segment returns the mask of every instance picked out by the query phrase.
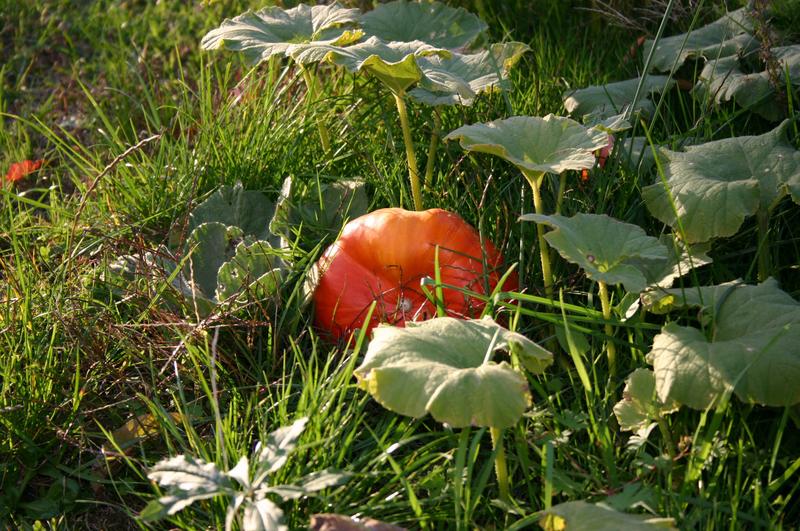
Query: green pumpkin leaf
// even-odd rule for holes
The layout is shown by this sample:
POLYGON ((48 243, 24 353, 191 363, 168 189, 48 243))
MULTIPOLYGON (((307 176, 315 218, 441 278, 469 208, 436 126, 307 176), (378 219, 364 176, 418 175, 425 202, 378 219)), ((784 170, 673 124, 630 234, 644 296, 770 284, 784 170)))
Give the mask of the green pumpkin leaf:
POLYGON ((521 220, 547 224, 555 229, 544 235, 549 244, 559 252, 563 258, 580 266, 589 278, 609 284, 623 284, 628 292, 640 292, 647 287, 648 281, 643 268, 638 261, 667 262, 668 254, 666 247, 657 239, 649 236, 638 226, 622 222, 605 215, 586 214, 580 213, 570 218, 558 215, 529 214, 522 216, 521 220))
MULTIPOLYGON (((770 75, 766 69, 760 72, 744 73, 739 56, 731 56, 707 61, 700 75, 693 94, 702 98, 712 98, 717 104, 733 101, 742 107, 753 111, 769 120, 776 121, 782 117, 783 109, 777 100, 775 90, 770 80, 770 75)), ((800 45, 772 48, 771 53, 775 56, 781 71, 781 82, 784 81, 783 72, 788 71, 790 82, 795 86, 800 85, 800 45)))
POLYGON ((270 231, 286 241, 296 243, 307 250, 325 240, 336 237, 347 220, 356 218, 367 213, 369 206, 369 200, 364 187, 364 182, 359 180, 341 180, 330 183, 320 183, 316 180, 306 183, 289 178, 284 181, 279 199, 276 204, 274 217, 270 223, 270 231))
POLYGON ((408 93, 411 98, 422 103, 433 106, 440 105, 471 105, 478 94, 485 92, 499 92, 510 88, 508 72, 530 48, 523 43, 511 42, 500 44, 493 44, 489 49, 473 54, 464 54, 454 53, 450 59, 434 56, 419 58, 418 63, 424 74, 421 84, 408 93))
POLYGON ((489 319, 479 320, 462 320, 445 317, 412 324, 405 329, 382 325, 375 329, 363 363, 354 371, 360 385, 387 409, 407 416, 421 417, 429 413, 437 420, 457 428, 471 425, 503 428, 515 425, 531 401, 525 377, 503 362, 487 361, 493 350, 511 348, 529 371, 542 372, 552 361, 552 355, 541 347, 519 334, 508 331, 489 319))
POLYGON ((701 320, 706 323, 707 335, 697 329, 670 323, 656 337, 648 359, 654 368, 659 399, 676 401, 696 409, 706 409, 730 389, 743 401, 773 406, 788 406, 800 402, 800 303, 778 288, 776 280, 770 279, 756 286, 733 283, 699 288, 666 290, 661 296, 664 301, 663 309, 692 306, 701 307, 701 320))
POLYGON ((545 531, 578 531, 582 530, 603 531, 653 531, 653 529, 665 529, 676 530, 674 520, 670 518, 655 517, 647 515, 632 515, 619 512, 603 504, 592 504, 582 501, 573 501, 556 505, 543 511, 539 524, 545 531))
POLYGON ((800 202, 800 153, 791 146, 786 139, 788 120, 772 131, 760 136, 741 136, 687 147, 685 152, 661 151, 668 160, 665 171, 669 194, 661 182, 643 188, 643 196, 649 210, 655 217, 674 228, 679 224, 670 200, 671 196, 685 232, 685 240, 691 243, 707 241, 713 238, 730 236, 736 233, 746 217, 752 215, 760 208, 768 212, 785 193, 790 193, 795 202, 800 202))
POLYGON ((437 1, 429 2, 408 2, 404 0, 378 4, 373 10, 366 13, 361 17, 361 23, 366 37, 376 37, 387 42, 405 42, 420 41, 435 47, 450 49, 459 49, 467 47, 475 41, 488 27, 480 18, 461 8, 454 8, 437 1))
POLYGON ((446 140, 458 139, 462 147, 468 151, 487 153, 499 156, 515 165, 524 173, 552 173, 559 174, 566 170, 576 170, 592 168, 595 163, 594 151, 606 146, 608 140, 606 132, 586 128, 577 122, 568 118, 558 117, 551 114, 543 118, 522 116, 465 126, 460 127, 447 135, 446 140))
POLYGON ((237 245, 242 241, 243 233, 240 228, 229 226, 216 222, 209 222, 200 225, 192 231, 187 242, 187 249, 192 253, 183 269, 183 275, 208 298, 214 300, 217 286, 217 278, 220 267, 234 255, 237 245))
POLYGON ((444 49, 434 47, 420 41, 404 42, 384 42, 375 37, 371 37, 366 41, 346 47, 318 44, 301 45, 294 48, 291 55, 299 63, 326 61, 342 66, 351 72, 364 72, 375 77, 395 93, 402 94, 410 87, 420 81, 424 75, 417 62, 417 58, 432 55, 450 57, 452 53, 444 49))
MULTIPOLYGON (((650 65, 651 70, 666 72, 675 72, 689 57, 717 58, 754 50, 758 48, 758 40, 748 33, 753 30, 753 23, 745 7, 729 13, 717 20, 703 27, 694 30, 687 34, 682 34, 661 38, 656 45, 650 65)), ((643 53, 646 58, 656 41, 648 39, 644 45, 643 53)))
POLYGON ((268 240, 270 235, 269 228, 269 222, 273 215, 274 207, 271 201, 260 191, 245 190, 240 182, 233 187, 227 186, 221 187, 193 210, 190 215, 187 233, 191 234, 197 227, 204 223, 217 222, 230 227, 239 227, 245 236, 251 236, 257 239, 268 240))
MULTIPOLYGON (((591 115, 593 120, 609 118, 620 113, 632 104, 641 78, 630 79, 598 86, 592 86, 564 93, 564 106, 568 113, 580 117, 591 115)), ((661 76, 651 75, 646 77, 636 110, 643 110, 645 115, 650 115, 654 109, 653 104, 646 96, 670 89, 676 83, 668 76, 661 76)))
POLYGON ((217 300, 224 301, 236 295, 249 292, 255 300, 263 300, 275 296, 278 292, 284 272, 285 265, 276 250, 272 248, 268 242, 262 241, 256 241, 249 244, 242 242, 237 245, 235 253, 231 259, 220 266, 218 270, 216 296, 217 300))
POLYGON ((656 392, 656 381, 653 371, 646 369, 637 369, 628 376, 623 393, 623 399, 612 408, 622 431, 635 431, 640 436, 644 436, 649 430, 650 424, 679 409, 679 405, 671 400, 664 402, 658 399, 656 392))
POLYGON ((255 63, 266 60, 275 55, 279 56, 290 55, 290 51, 296 44, 316 42, 337 46, 343 46, 359 40, 362 34, 359 30, 348 29, 358 25, 359 9, 347 9, 336 3, 328 5, 310 6, 305 4, 286 10, 276 7, 268 7, 255 12, 248 12, 231 19, 227 19, 217 28, 206 34, 201 41, 201 48, 207 50, 223 48, 234 51, 241 51, 250 62, 255 63))

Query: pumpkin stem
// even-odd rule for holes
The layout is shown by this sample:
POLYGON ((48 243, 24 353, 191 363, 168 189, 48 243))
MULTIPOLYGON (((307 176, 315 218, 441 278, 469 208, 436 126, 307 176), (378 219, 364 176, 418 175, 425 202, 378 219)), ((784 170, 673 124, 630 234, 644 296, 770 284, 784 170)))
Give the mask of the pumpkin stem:
POLYGON ((432 113, 434 124, 426 162, 425 180, 425 184, 428 188, 432 185, 434 169, 435 169, 435 157, 441 137, 442 123, 440 115, 439 117, 438 107, 434 108, 432 113))
POLYGON ((408 115, 405 102, 403 98, 403 94, 393 93, 398 111, 400 119, 406 151, 414 205, 415 210, 420 211, 424 209, 422 199, 417 162, 409 124, 408 115))
MULTIPOLYGON (((546 295, 549 299, 553 300, 553 279, 549 254, 549 248, 545 238, 545 228, 543 224, 537 222, 537 232, 542 269, 543 281, 546 295)), ((525 174, 533 192, 534 207, 537 214, 544 214, 544 209, 541 196, 541 185, 545 173, 531 174, 525 174)))
MULTIPOLYGON (((611 337, 613 334, 613 329, 611 325, 606 322, 604 329, 606 334, 609 338, 606 345, 610 375, 613 376, 616 374, 616 351, 615 346, 611 337)), ((601 302, 603 316, 606 321, 610 320, 611 316, 611 309, 607 286, 606 282, 598 281, 600 298, 601 302)))
POLYGON ((506 458, 502 436, 504 430, 497 428, 490 428, 490 433, 493 446, 495 453, 495 470, 498 484, 500 500, 505 503, 509 503, 510 499, 510 491, 506 458))

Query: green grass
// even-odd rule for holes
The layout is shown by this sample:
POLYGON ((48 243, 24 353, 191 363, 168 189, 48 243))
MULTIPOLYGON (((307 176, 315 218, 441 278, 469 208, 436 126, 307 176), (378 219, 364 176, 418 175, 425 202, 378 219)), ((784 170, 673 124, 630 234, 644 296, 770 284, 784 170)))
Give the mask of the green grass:
MULTIPOLYGON (((654 432, 640 448, 628 448, 629 435, 619 431, 611 409, 621 396, 625 375, 641 366, 663 318, 634 319, 617 329, 618 377, 608 379, 602 321, 593 312, 585 322, 589 349, 580 353, 590 381, 587 389, 569 359, 529 381, 535 403, 520 425, 505 434, 514 508, 499 506, 488 430, 451 431, 429 418, 415 420, 390 414, 356 387, 352 374, 365 345, 333 346, 317 337, 310 308, 299 303, 304 273, 330 241, 310 241, 286 287, 286 303, 275 309, 254 301, 243 310, 200 320, 163 304, 169 281, 156 270, 118 296, 106 283, 108 265, 122 254, 141 254, 180 237, 190 208, 221 184, 241 183, 275 198, 284 178, 331 180, 359 176, 367 181, 373 207, 412 205, 401 133, 391 96, 374 82, 323 66, 319 70, 326 92, 317 103, 306 104, 302 76, 286 63, 248 67, 234 54, 199 52, 199 37, 223 20, 259 2, 16 1, 0 0, 0 171, 24 158, 44 158, 47 166, 15 188, 0 189, 0 528, 121 529, 145 526, 134 517, 157 492, 145 476, 147 468, 164 456, 186 453, 230 467, 269 432, 303 415, 310 418, 300 449, 274 479, 287 482, 330 466, 356 473, 347 486, 283 505, 290 528, 303 528, 315 512, 357 513, 412 528, 504 528, 536 521, 536 513, 553 503, 583 499, 672 516, 683 529, 795 528, 800 520, 798 409, 763 408, 732 401, 706 413, 685 409, 668 417, 666 435, 654 432), (135 416, 150 413, 158 422, 153 433, 122 450, 107 436, 135 416), (328 157, 319 149, 318 120, 329 126, 335 150, 328 157), (108 168, 112 161, 137 141, 160 135, 108 168)), ((522 40, 533 48, 513 73, 514 92, 482 96, 472 108, 448 108, 442 115, 445 134, 461 125, 515 115, 564 114, 560 96, 566 89, 633 77, 642 58, 626 58, 637 36, 567 2, 475 2, 460 2, 489 22, 491 38, 522 40)), ((458 211, 515 262, 529 294, 542 295, 534 226, 516 219, 534 207, 518 170, 492 156, 468 156, 453 142, 439 148, 434 186, 424 192, 425 205, 458 211)), ((563 211, 603 213, 643 226, 654 236, 664 230, 645 210, 639 191, 654 178, 625 170, 613 160, 584 183, 571 174, 563 211)), ((650 131, 656 141, 674 145, 763 132, 772 126, 731 107, 708 109, 683 92, 669 95, 650 131)), ((686 282, 756 281, 757 229, 753 220, 735 236, 714 244, 714 264, 686 282)), ((787 200, 776 209, 770 225, 774 274, 795 298, 800 293, 798 207, 787 200)), ((597 287, 560 259, 554 273, 566 302, 599 311, 597 287)), ((562 321, 561 310, 523 298, 517 330, 540 342, 548 340, 548 320, 562 321)), ((225 505, 212 501, 195 504, 161 526, 216 529, 224 524, 225 505)), ((421 168, 432 124, 427 109, 411 103, 409 111, 421 168)), ((706 5, 702 20, 713 20, 718 8, 706 5)), ((671 32, 688 28, 686 18, 669 27, 671 32)), ((798 19, 789 6, 780 20, 798 19)))

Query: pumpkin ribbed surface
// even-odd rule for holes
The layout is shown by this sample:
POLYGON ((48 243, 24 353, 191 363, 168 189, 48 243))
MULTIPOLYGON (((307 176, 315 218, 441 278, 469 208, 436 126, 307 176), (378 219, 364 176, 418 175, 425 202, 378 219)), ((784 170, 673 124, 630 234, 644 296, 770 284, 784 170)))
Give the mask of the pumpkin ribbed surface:
MULTIPOLYGON (((403 326, 406 321, 426 320, 435 316, 437 310, 420 289, 420 280, 424 277, 435 278, 435 253, 439 246, 439 269, 442 283, 483 294, 494 289, 502 275, 503 258, 493 244, 485 239, 483 249, 478 232, 457 214, 440 209, 409 211, 398 208, 388 208, 375 211, 349 222, 336 242, 328 248, 318 263, 319 281, 314 294, 316 326, 320 329, 329 332, 335 339, 346 338, 354 329, 362 327, 372 301, 377 303, 369 326, 370 330, 380 322, 403 326)), ((466 318, 479 316, 483 303, 456 290, 444 288, 443 293, 444 303, 448 316, 466 318)), ((518 288, 515 276, 506 283, 505 289, 510 290, 518 288)))

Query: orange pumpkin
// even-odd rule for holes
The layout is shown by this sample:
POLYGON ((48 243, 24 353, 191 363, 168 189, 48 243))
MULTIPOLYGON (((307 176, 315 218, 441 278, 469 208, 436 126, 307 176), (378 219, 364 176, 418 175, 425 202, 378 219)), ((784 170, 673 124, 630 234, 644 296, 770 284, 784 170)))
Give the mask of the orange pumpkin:
MULTIPOLYGON (((457 214, 443 210, 409 211, 398 208, 387 208, 372 212, 347 223, 339 240, 329 247, 318 262, 319 281, 314 294, 316 326, 336 339, 347 338, 355 329, 362 327, 373 300, 377 303, 367 330, 382 322, 402 326, 407 321, 425 320, 436 316, 436 309, 420 289, 420 280, 424 277, 435 278, 435 252, 439 246, 439 270, 442 283, 483 294, 494 289, 502 275, 503 258, 492 243, 485 239, 483 249, 477 231, 457 214)), ((449 316, 463 318, 478 317, 483 307, 483 302, 454 289, 443 289, 444 306, 449 316)), ((506 282, 505 289, 517 289, 517 281, 515 275, 506 282)))

